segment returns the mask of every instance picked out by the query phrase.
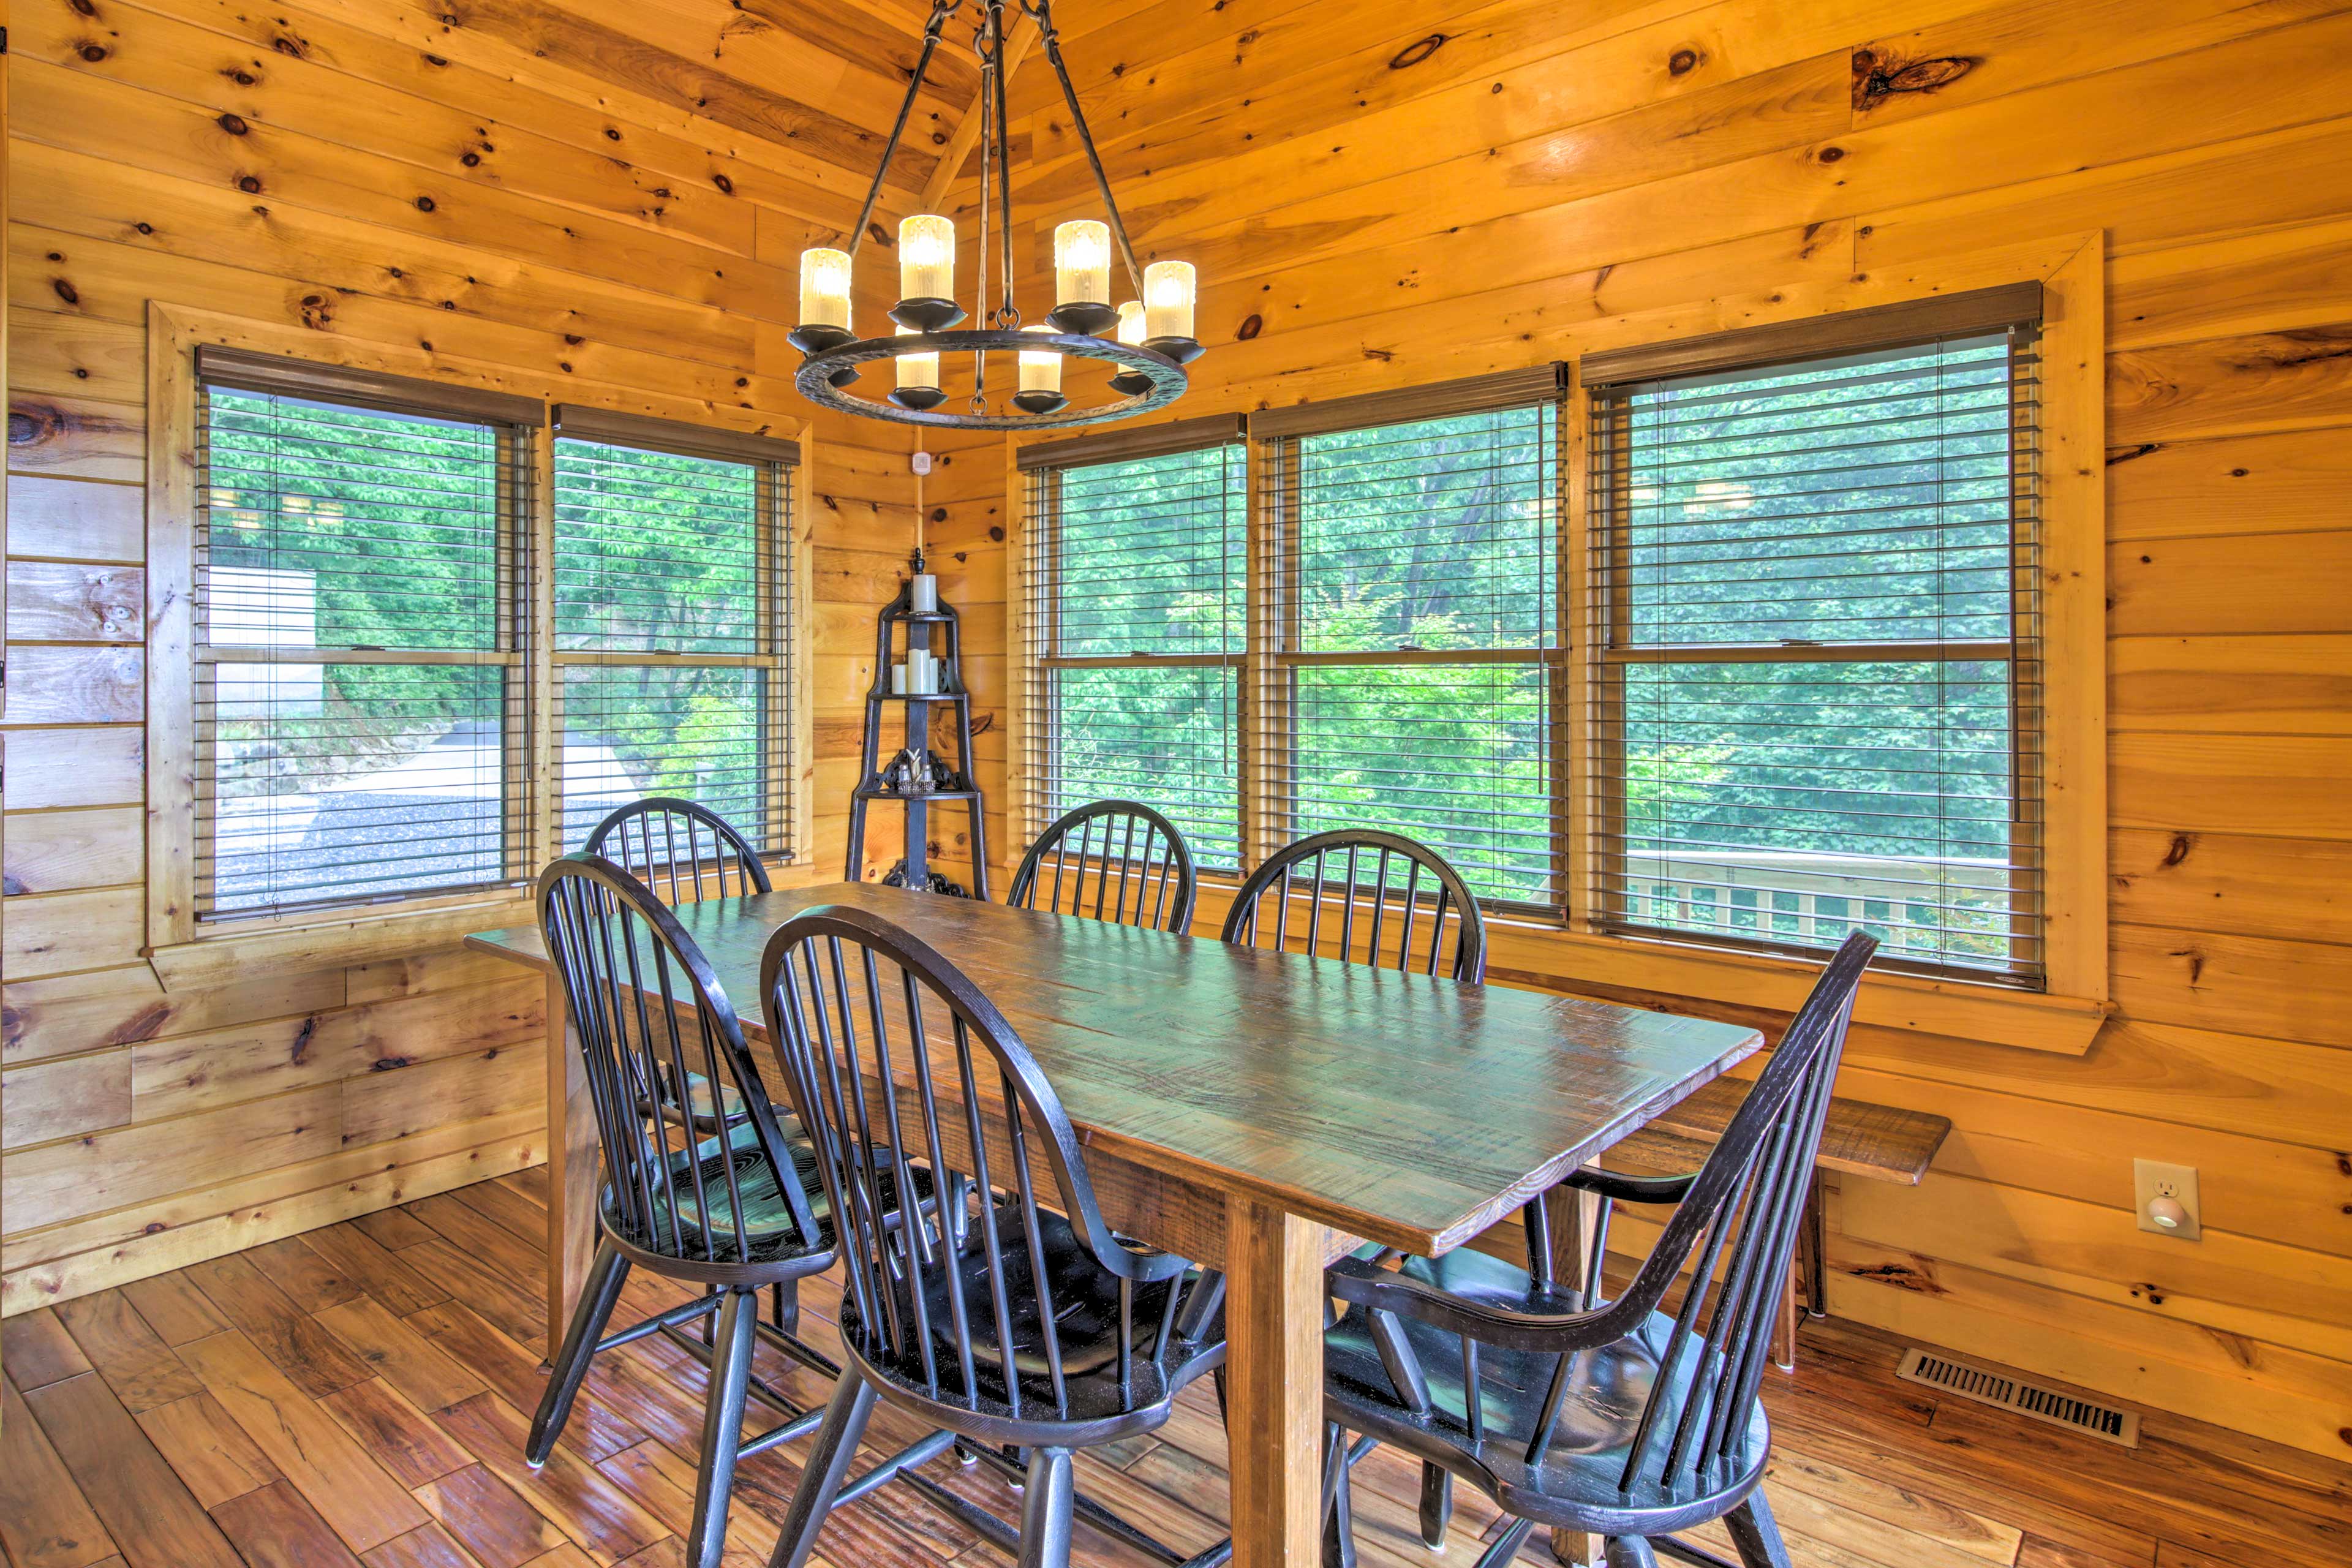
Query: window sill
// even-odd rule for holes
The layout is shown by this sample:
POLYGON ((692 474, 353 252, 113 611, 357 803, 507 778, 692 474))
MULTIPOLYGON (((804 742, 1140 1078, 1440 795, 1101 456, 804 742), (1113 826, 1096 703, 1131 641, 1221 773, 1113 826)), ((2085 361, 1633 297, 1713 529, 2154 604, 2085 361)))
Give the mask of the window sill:
MULTIPOLYGON (((1803 961, 1634 937, 1580 932, 1523 920, 1490 916, 1487 921, 1489 973, 1568 985, 1583 984, 1791 1012, 1801 1003, 1820 966, 1803 961)), ((1858 1023, 2070 1056, 2084 1056, 2112 1010, 2104 1000, 2019 991, 1989 984, 1873 972, 1864 982, 1853 1016, 1858 1023)))
POLYGON ((252 976, 258 968, 290 973, 383 960, 454 945, 470 932, 529 923, 534 916, 528 889, 450 902, 438 900, 414 908, 380 910, 330 912, 299 921, 258 921, 222 926, 189 940, 151 947, 148 961, 167 992, 178 992, 224 984, 252 976))

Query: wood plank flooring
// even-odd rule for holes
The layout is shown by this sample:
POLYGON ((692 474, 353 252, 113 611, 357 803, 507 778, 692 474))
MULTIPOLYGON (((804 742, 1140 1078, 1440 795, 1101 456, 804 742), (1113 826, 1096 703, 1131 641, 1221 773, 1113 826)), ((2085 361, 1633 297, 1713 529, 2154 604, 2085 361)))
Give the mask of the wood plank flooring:
MULTIPOLYGON (((0 1543, 12 1568, 672 1568, 691 1496, 704 1375, 692 1358, 656 1337, 601 1358, 554 1460, 534 1473, 520 1451, 539 1392, 537 1281, 542 1278, 543 1171, 531 1170, 9 1321, 5 1336, 6 1417, 0 1434, 0 1543)), ((2210 1568, 2226 1562, 2314 1568, 2352 1561, 2352 1468, 2148 1411, 2143 1448, 2128 1453, 1895 1381, 1899 1343, 1833 1321, 1804 1327, 1799 1372, 1768 1384, 1779 1436, 1769 1489, 1798 1563, 1810 1568, 2210 1568)), ((1082 1486, 1173 1546, 1195 1551, 1223 1533, 1224 1439, 1204 1382, 1160 1432, 1082 1458, 1082 1486)), ((925 1568, 1003 1560, 950 1515, 896 1486, 834 1516, 819 1549, 833 1568, 925 1568)), ((1366 1564, 1392 1568, 1465 1563, 1496 1518, 1476 1495, 1458 1488, 1454 1541, 1441 1558, 1416 1539, 1417 1466, 1379 1451, 1357 1471, 1358 1541, 1366 1564)), ((798 1476, 798 1444, 745 1465, 730 1531, 730 1568, 763 1564, 798 1476)), ((946 1486, 1006 1516, 1018 1501, 988 1474, 940 1460, 928 1468, 946 1486)), ((1080 1528, 1080 1553, 1090 1568, 1145 1568, 1147 1560, 1080 1528)), ((805 1331, 823 1343, 835 1298, 823 1281, 803 1289, 805 1331)), ((643 1314, 684 1293, 639 1275, 622 1309, 643 1314)), ((825 1390, 762 1353, 762 1371, 798 1398, 815 1404, 825 1390)), ((919 1435, 885 1407, 868 1437, 877 1451, 919 1435)), ((1538 1542, 1522 1561, 1550 1561, 1538 1542)))

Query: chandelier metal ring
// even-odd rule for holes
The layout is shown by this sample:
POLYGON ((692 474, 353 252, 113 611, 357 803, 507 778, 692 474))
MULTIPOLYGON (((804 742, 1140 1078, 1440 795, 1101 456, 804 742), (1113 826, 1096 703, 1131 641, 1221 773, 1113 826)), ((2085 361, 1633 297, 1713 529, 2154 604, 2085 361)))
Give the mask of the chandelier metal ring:
POLYGON ((902 424, 971 428, 1035 430, 1085 426, 1133 416, 1166 406, 1183 394, 1190 380, 1181 365, 1152 351, 1090 335, 1034 332, 1012 328, 980 328, 852 341, 808 356, 796 373, 795 388, 811 401, 841 412, 902 424), (1097 361, 1149 378, 1149 389, 1098 406, 1066 408, 1050 415, 994 415, 911 409, 855 395, 834 380, 843 370, 910 353, 1036 352, 1050 349, 1070 357, 1097 361))

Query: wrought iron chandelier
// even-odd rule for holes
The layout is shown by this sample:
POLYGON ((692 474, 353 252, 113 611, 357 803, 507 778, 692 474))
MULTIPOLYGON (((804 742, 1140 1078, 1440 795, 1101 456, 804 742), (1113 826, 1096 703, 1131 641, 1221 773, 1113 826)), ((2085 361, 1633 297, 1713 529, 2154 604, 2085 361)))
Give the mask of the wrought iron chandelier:
POLYGON ((921 213, 904 217, 898 231, 901 297, 888 313, 898 330, 889 337, 859 338, 850 328, 854 264, 945 26, 967 0, 933 0, 917 66, 845 250, 814 247, 801 255, 799 321, 788 340, 805 355, 795 385, 812 402, 852 415, 908 424, 977 429, 1039 429, 1100 423, 1150 412, 1175 401, 1188 386, 1184 365, 1203 352, 1194 336, 1195 275, 1191 263, 1168 259, 1139 269, 1063 57, 1048 0, 1009 0, 1034 22, 1102 200, 1106 218, 1065 221, 1054 231, 1056 303, 1041 322, 1025 323, 1014 300, 1012 195, 1006 100, 1006 0, 972 0, 980 13, 973 45, 981 68, 982 165, 977 291, 985 324, 958 330, 967 314, 954 299, 956 229, 949 216, 921 213), (1113 402, 1074 407, 1063 389, 1066 371, 1091 362, 1108 365, 1113 402), (940 373, 942 356, 971 354, 973 388, 967 409, 950 409, 940 373), (884 401, 850 392, 862 364, 894 360, 895 384, 884 401), (990 353, 1013 356, 1019 373, 1003 408, 991 406, 990 353), (1113 241, 1136 296, 1114 308, 1110 292, 1113 241), (998 304, 988 311, 992 247, 998 304))

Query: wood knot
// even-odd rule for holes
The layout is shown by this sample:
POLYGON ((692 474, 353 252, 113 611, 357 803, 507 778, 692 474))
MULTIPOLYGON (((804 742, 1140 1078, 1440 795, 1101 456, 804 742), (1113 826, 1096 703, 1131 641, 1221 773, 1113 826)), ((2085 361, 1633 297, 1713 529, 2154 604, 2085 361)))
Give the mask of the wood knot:
POLYGON ((1669 57, 1667 68, 1671 77, 1679 78, 1695 69, 1703 58, 1697 49, 1685 47, 1674 51, 1669 57))
POLYGON ((88 63, 100 63, 108 58, 108 51, 104 47, 94 43, 88 43, 81 46, 79 50, 79 57, 88 63))
POLYGON ((1842 160, 1845 154, 1843 148, 1832 145, 1822 149, 1818 155, 1818 162, 1826 164, 1832 164, 1842 160))
POLYGON ((1263 319, 1260 314, 1253 313, 1244 319, 1236 330, 1236 340, 1244 342, 1254 340, 1263 331, 1263 319))
POLYGON ((216 122, 222 130, 232 135, 242 136, 249 133, 249 124, 235 112, 224 112, 216 117, 216 122))
POLYGON ((1395 70, 1404 69, 1423 63, 1435 55, 1449 39, 1447 35, 1434 33, 1409 45, 1395 55, 1389 63, 1389 68, 1395 70))
POLYGON ((724 173, 713 173, 711 177, 713 185, 724 194, 734 195, 734 186, 730 177, 724 173))
POLYGON ((1006 536, 1003 526, 992 525, 987 531, 989 539, 994 542, 1002 542, 1006 536))
POLYGON ((261 180, 257 176, 247 174, 240 176, 236 182, 237 189, 248 195, 261 194, 263 187, 261 180))
POLYGON ((2173 836, 2166 856, 2161 864, 2165 868, 2176 867, 2185 861, 2193 847, 2194 841, 2190 834, 2178 833, 2173 836))
POLYGON ((1852 104, 1855 111, 1867 111, 1898 94, 1931 94, 1964 78, 1982 63, 1979 58, 1956 55, 1906 60, 1896 57, 1880 58, 1874 50, 1863 49, 1853 55, 1852 104))
POLYGON ((64 302, 69 305, 79 305, 79 297, 77 289, 69 280, 60 278, 52 279, 51 285, 54 292, 64 302))

